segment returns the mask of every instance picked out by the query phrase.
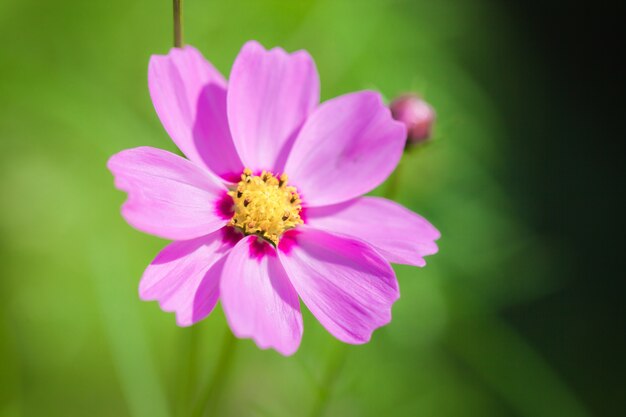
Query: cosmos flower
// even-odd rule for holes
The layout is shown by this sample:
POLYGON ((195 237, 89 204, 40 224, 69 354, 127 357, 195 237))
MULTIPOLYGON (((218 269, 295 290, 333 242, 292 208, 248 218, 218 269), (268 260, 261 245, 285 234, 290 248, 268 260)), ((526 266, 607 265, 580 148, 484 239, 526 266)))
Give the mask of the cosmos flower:
POLYGON ((121 213, 130 225, 143 232, 174 241, 163 249, 147 268, 140 282, 139 293, 142 300, 157 300, 164 311, 175 312, 178 325, 186 327, 208 316, 220 299, 230 328, 238 338, 252 338, 260 348, 273 348, 287 356, 297 351, 303 332, 300 299, 329 332, 344 343, 359 344, 369 341, 373 331, 391 320, 391 306, 399 297, 397 280, 389 262, 424 266, 424 256, 436 253, 439 232, 423 218, 386 199, 361 196, 382 183, 399 162, 407 133, 403 124, 393 120, 378 93, 366 91, 347 94, 319 104, 319 78, 314 62, 305 50, 289 54, 279 48, 266 51, 258 42, 246 42, 234 63, 229 82, 192 46, 171 50, 168 55, 151 57, 148 75, 151 98, 163 126, 186 158, 156 148, 142 147, 125 150, 111 157, 107 165, 114 175, 116 187, 129 193, 121 213))
POLYGON ((390 109, 395 120, 404 123, 407 129, 407 146, 413 146, 427 141, 431 136, 432 127, 435 120, 435 111, 430 105, 416 94, 405 94, 395 99, 390 105, 390 109))

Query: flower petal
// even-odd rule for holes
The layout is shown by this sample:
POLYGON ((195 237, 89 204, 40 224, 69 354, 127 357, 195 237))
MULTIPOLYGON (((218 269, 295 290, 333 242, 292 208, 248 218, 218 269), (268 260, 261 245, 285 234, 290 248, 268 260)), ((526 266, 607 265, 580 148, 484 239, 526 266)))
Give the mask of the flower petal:
POLYGON ((234 142, 244 164, 253 170, 266 169, 276 172, 281 171, 296 134, 309 113, 319 103, 319 79, 314 61, 306 51, 299 51, 289 54, 279 47, 266 51, 258 42, 250 41, 244 45, 233 65, 228 92, 228 117, 234 142))
POLYGON ((153 261, 144 272, 139 288, 140 298, 145 301, 156 300, 164 311, 176 313, 176 318, 178 326, 188 326, 208 316, 217 302, 219 294, 219 282, 226 253, 234 245, 225 228, 209 235, 191 240, 174 242, 164 248, 153 261))
POLYGON ((141 231, 171 240, 184 240, 206 235, 224 226, 226 221, 220 211, 220 204, 223 200, 226 187, 210 174, 184 158, 163 150, 149 147, 140 147, 122 151, 112 156, 107 165, 115 177, 115 186, 128 193, 128 198, 122 207, 122 214, 129 224, 141 231))
POLYGON ((148 74, 149 91, 156 111, 165 129, 179 148, 190 160, 208 167, 215 173, 231 181, 234 174, 239 174, 243 167, 231 138, 226 111, 227 86, 224 77, 191 45, 183 48, 174 48, 165 56, 153 55, 150 60, 148 74))
POLYGON ((438 250, 435 240, 439 239, 440 233, 427 220, 398 204, 383 198, 373 197, 362 197, 347 202, 331 206, 309 208, 307 212, 307 223, 312 227, 349 235, 365 241, 373 247, 390 262, 420 266, 425 266, 424 256, 435 254, 438 250))
POLYGON ((370 191, 385 180, 397 165, 402 154, 406 136, 406 129, 403 124, 393 120, 389 111, 383 103, 380 95, 374 92, 364 91, 338 97, 322 104, 311 114, 299 134, 288 158, 285 169, 291 183, 296 186, 303 196, 303 201, 309 206, 327 205, 346 201, 370 191))
POLYGON ((399 297, 398 287, 394 272, 389 263, 370 247, 361 241, 302 226, 298 231, 293 231, 284 236, 279 246, 279 257, 291 282, 304 303, 327 330, 337 338, 346 343, 359 344, 367 342, 375 329, 388 323, 391 319, 391 306, 399 297))
POLYGON ((298 349, 303 329, 298 297, 276 255, 276 251, 266 243, 258 241, 257 236, 248 236, 240 241, 226 258, 220 287, 223 308, 230 326, 236 336, 240 338, 252 338, 261 349, 273 348, 284 355, 291 355, 298 349))

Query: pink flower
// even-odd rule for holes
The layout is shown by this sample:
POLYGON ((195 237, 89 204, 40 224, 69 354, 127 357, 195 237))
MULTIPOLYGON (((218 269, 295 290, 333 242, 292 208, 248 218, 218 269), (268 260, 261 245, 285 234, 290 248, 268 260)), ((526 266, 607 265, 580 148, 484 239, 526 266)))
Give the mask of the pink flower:
POLYGON ((232 331, 239 338, 252 338, 260 348, 273 348, 285 355, 293 354, 300 344, 303 328, 299 297, 329 332, 345 343, 359 344, 369 341, 373 330, 390 322, 392 304, 399 298, 398 285, 390 262, 424 266, 424 256, 436 253, 439 232, 423 218, 386 199, 361 196, 383 182, 396 166, 403 151, 406 134, 404 124, 394 121, 377 93, 366 91, 346 94, 319 105, 319 80, 314 62, 305 50, 289 54, 279 48, 267 51, 257 42, 247 42, 235 60, 228 85, 223 76, 194 48, 172 49, 167 56, 152 56, 149 66, 149 89, 156 111, 169 135, 188 159, 149 146, 125 150, 111 157, 107 165, 114 175, 116 187, 129 193, 121 214, 134 228, 175 242, 165 247, 146 269, 138 291, 142 300, 157 300, 163 310, 175 312, 179 326, 188 326, 208 316, 219 298, 232 331))
POLYGON ((406 94, 397 98, 391 103, 390 108, 393 118, 405 124, 407 131, 407 145, 414 145, 425 142, 430 138, 432 129, 435 119, 435 111, 428 103, 415 94, 406 94))

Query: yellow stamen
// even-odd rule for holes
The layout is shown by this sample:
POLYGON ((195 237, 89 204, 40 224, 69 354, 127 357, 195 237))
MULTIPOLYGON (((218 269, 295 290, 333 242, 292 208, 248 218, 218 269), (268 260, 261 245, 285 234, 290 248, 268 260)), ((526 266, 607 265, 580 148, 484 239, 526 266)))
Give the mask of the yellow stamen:
POLYGON ((279 178, 270 172, 263 171, 260 176, 252 175, 252 171, 246 168, 241 176, 241 181, 228 193, 234 201, 234 215, 228 224, 239 229, 246 235, 257 235, 277 245, 282 234, 286 231, 304 223, 299 215, 302 209, 300 198, 295 187, 287 185, 288 177, 283 173, 279 178))

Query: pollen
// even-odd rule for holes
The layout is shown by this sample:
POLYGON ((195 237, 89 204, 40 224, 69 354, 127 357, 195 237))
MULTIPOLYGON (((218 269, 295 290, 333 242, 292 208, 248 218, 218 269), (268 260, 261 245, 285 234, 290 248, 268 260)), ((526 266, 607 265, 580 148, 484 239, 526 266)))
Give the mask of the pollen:
POLYGON ((239 229, 246 235, 256 235, 276 245, 284 232, 295 227, 303 222, 300 216, 302 209, 300 197, 295 187, 287 185, 288 177, 284 173, 279 177, 270 172, 264 171, 259 175, 253 175, 251 170, 246 168, 241 175, 241 179, 236 186, 228 193, 234 201, 234 214, 228 225, 239 229))

